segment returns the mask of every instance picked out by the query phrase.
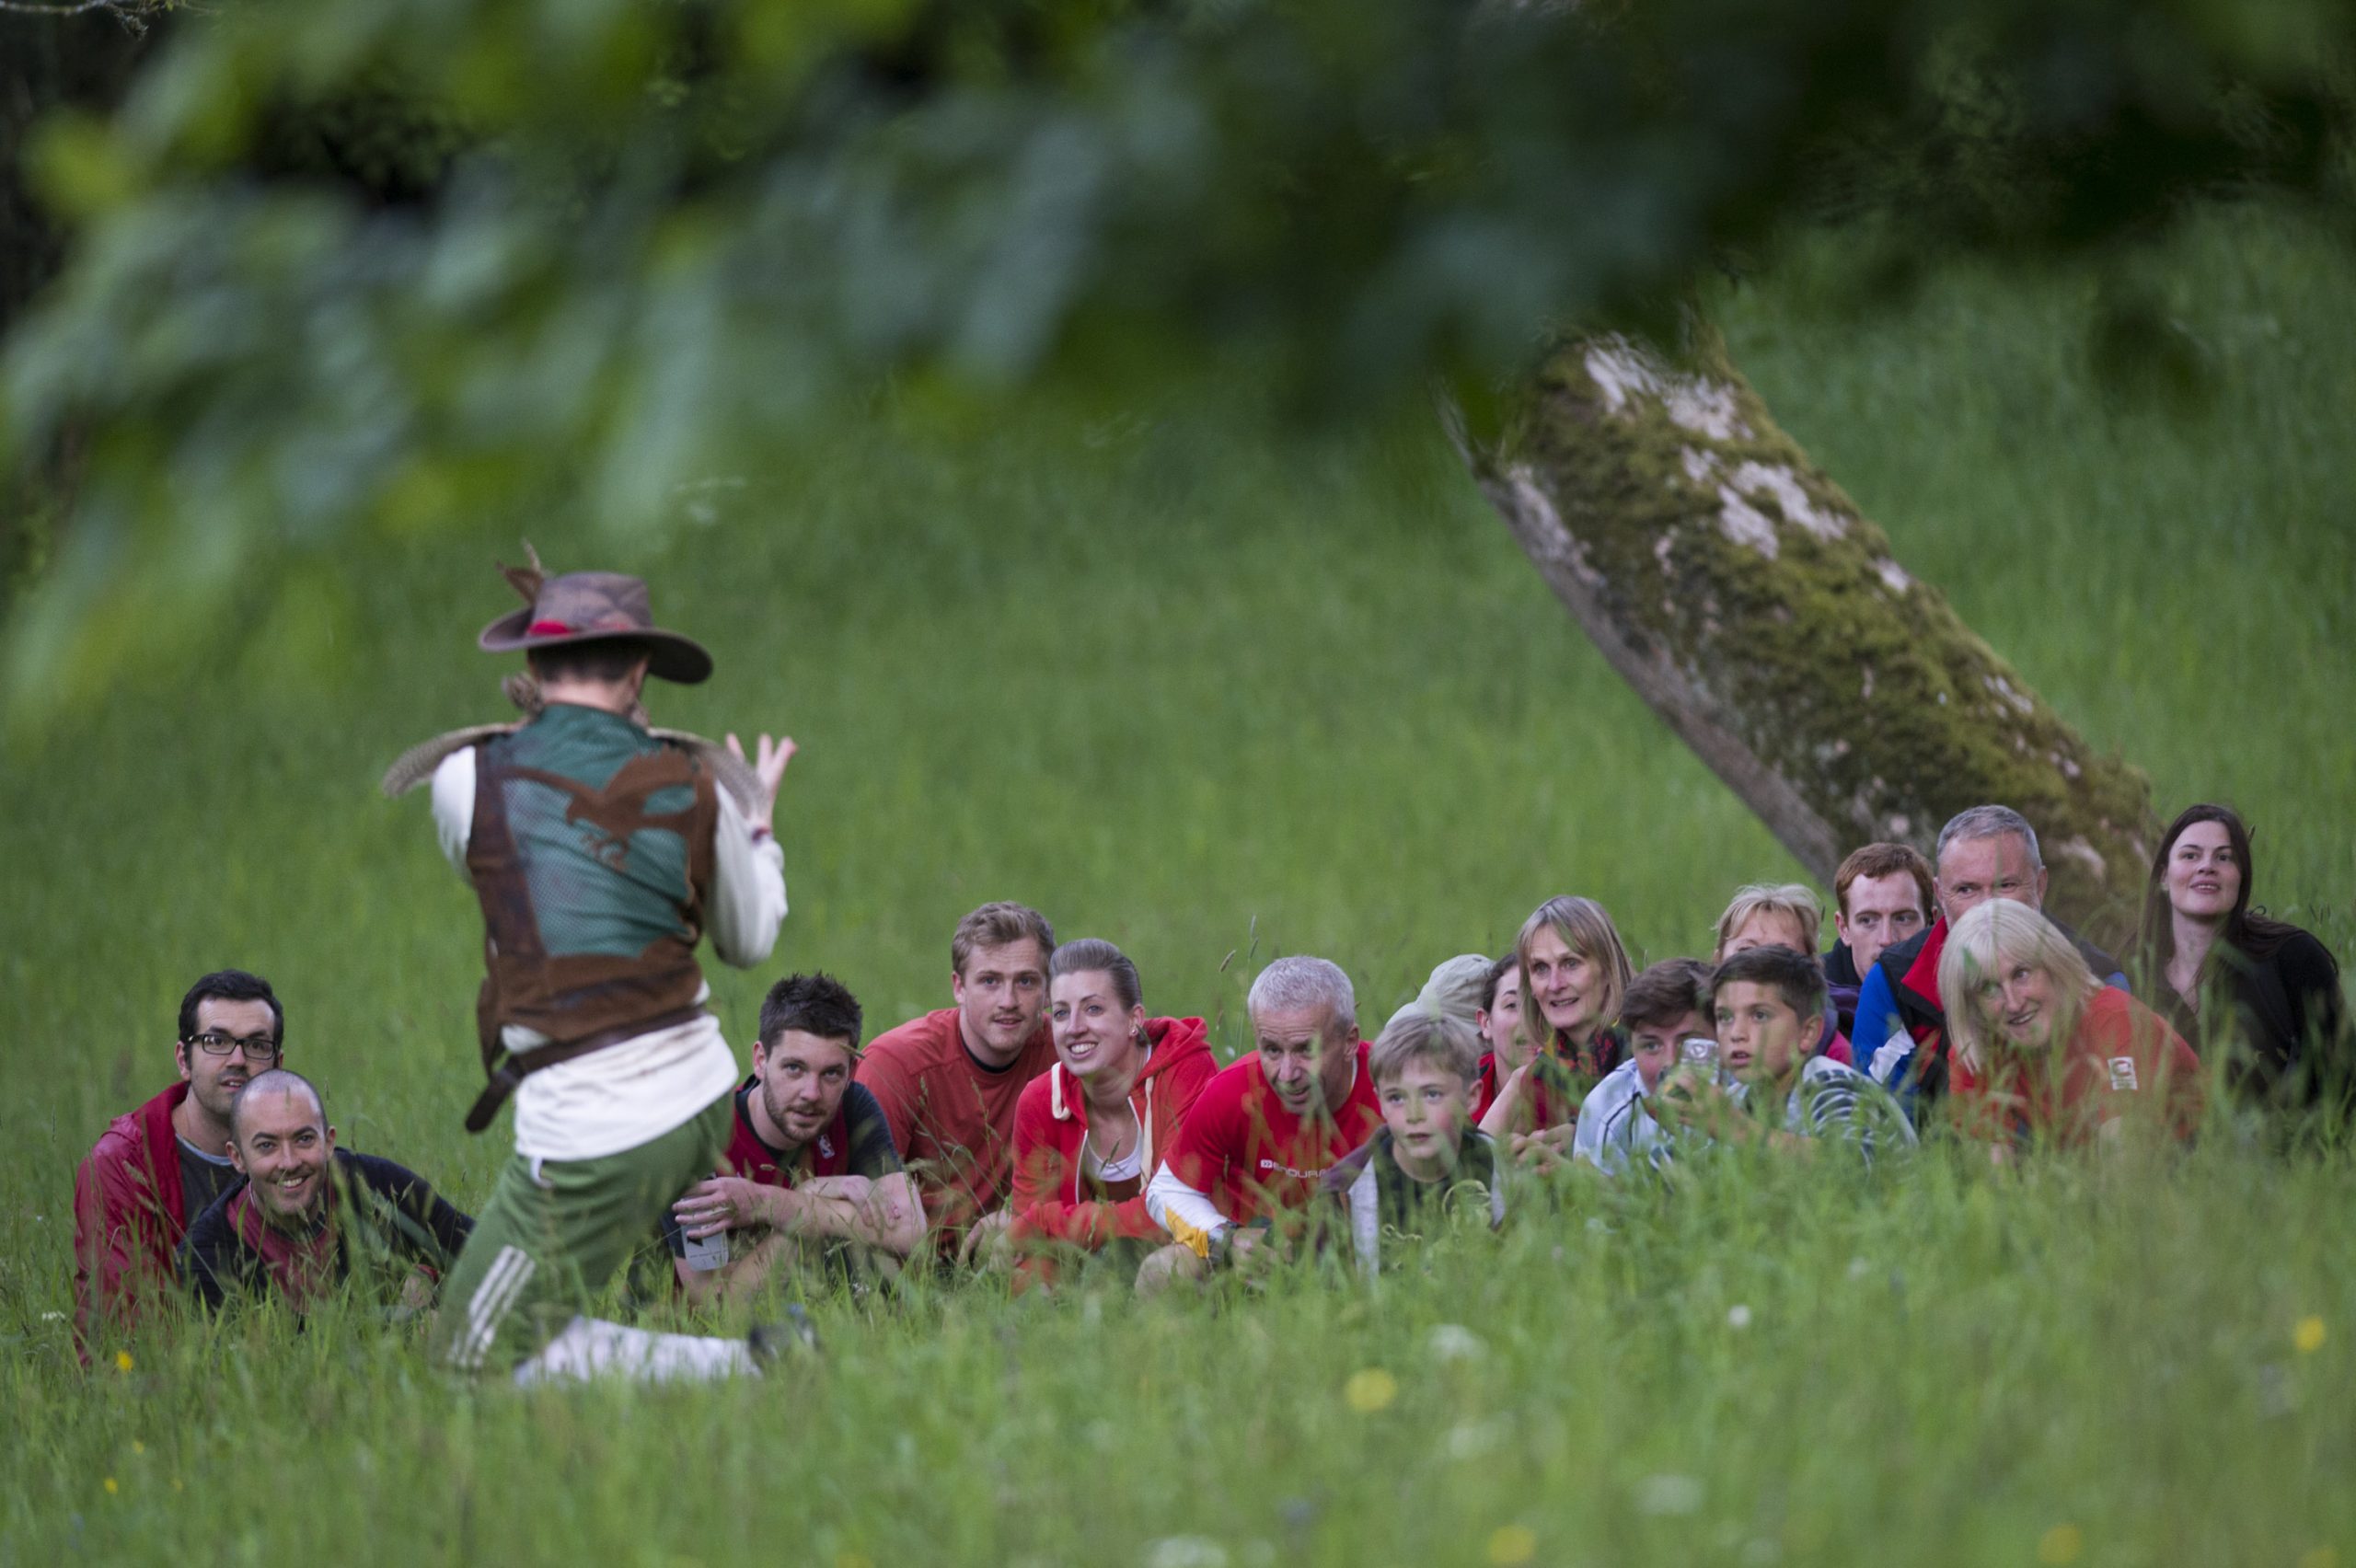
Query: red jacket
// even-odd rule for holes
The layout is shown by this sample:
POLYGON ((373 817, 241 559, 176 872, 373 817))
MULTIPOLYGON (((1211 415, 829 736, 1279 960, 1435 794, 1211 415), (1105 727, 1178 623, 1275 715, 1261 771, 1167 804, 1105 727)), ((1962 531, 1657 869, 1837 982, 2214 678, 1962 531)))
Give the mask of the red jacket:
POLYGON ((174 1282, 174 1257, 187 1228, 173 1113, 191 1090, 181 1081, 114 1121, 75 1171, 74 1199, 77 1344, 86 1359, 102 1315, 127 1326, 144 1295, 169 1293, 174 1282))
MULTIPOLYGON (((1088 1132, 1080 1081, 1059 1062, 1024 1088, 1016 1114, 1011 1234, 1015 1239, 1050 1240, 1092 1250, 1118 1238, 1158 1238, 1163 1233, 1147 1211, 1142 1183, 1137 1196, 1116 1203, 1091 1198, 1080 1153, 1088 1132)), ((1209 1049, 1204 1020, 1160 1018, 1145 1024, 1152 1053, 1129 1094, 1141 1128, 1140 1163, 1145 1183, 1150 1182, 1160 1152, 1170 1147, 1181 1122, 1219 1065, 1209 1049)))
POLYGON ((1981 1073, 1958 1058, 1951 1064, 1949 1088, 1963 1123, 1974 1136, 1992 1140, 2025 1141, 2039 1134, 2066 1147, 2090 1142, 2104 1124, 2145 1110, 2180 1141, 2189 1141, 2199 1129, 2205 1100, 2200 1061, 2189 1045, 2158 1016, 2122 991, 2104 986, 2087 1000, 2071 1036, 2042 1060, 2023 1060, 1998 1046, 1981 1073))

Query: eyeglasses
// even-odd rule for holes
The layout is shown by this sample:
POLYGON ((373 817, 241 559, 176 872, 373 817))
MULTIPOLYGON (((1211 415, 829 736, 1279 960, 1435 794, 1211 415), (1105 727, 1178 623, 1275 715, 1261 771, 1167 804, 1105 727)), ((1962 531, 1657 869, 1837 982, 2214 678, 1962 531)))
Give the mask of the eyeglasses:
POLYGON ((234 1051, 242 1051, 247 1061, 274 1060, 280 1053, 279 1041, 269 1035, 237 1036, 209 1030, 187 1041, 211 1057, 226 1057, 234 1051))

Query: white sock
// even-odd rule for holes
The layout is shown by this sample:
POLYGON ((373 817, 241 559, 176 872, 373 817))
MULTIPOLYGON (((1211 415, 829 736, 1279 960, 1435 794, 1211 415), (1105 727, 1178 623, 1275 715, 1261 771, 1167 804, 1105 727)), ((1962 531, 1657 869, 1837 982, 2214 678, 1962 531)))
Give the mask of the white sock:
POLYGON ((709 1380, 735 1376, 759 1375, 745 1341, 656 1332, 578 1315, 553 1340, 515 1369, 514 1379, 519 1386, 619 1375, 647 1381, 709 1380))

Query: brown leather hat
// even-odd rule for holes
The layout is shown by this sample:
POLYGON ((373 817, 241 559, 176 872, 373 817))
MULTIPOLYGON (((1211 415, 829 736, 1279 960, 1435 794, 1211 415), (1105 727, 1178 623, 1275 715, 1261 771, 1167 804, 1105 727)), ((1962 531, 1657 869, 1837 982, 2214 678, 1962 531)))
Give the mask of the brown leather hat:
POLYGON ((653 626, 647 586, 641 579, 614 572, 578 572, 547 577, 528 542, 529 568, 500 567, 502 573, 525 601, 525 606, 492 621, 479 636, 479 646, 489 652, 507 652, 625 638, 643 643, 651 655, 650 674, 679 684, 699 684, 709 677, 714 665, 709 651, 690 638, 653 626))

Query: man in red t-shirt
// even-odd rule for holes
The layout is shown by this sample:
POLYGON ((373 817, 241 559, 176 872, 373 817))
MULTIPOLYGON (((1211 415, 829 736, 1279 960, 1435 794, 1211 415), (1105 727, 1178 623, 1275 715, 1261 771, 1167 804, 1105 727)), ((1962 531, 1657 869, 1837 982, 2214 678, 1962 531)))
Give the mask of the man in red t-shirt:
POLYGON ((953 1007, 910 1020, 875 1039, 860 1061, 857 1078, 881 1106, 900 1155, 913 1176, 941 1255, 964 1258, 1007 1226, 1003 1207, 1011 1185, 1013 1129, 1022 1090, 1057 1061, 1046 1020, 1047 968, 1056 942, 1045 917, 1022 904, 992 902, 961 919, 952 940, 953 1007))
POLYGON ((679 1282, 692 1303, 733 1297, 756 1286, 780 1266, 806 1262, 842 1269, 895 1270, 923 1240, 923 1214, 916 1191, 897 1155, 885 1117, 872 1094, 854 1081, 863 1015, 855 997, 831 976, 791 975, 773 985, 762 1006, 750 1077, 736 1090, 731 1136, 718 1174, 690 1189, 665 1216, 663 1229, 679 1282), (716 1259, 699 1244, 715 1236, 725 1238, 716 1259))
POLYGON ((1382 1119, 1368 1066, 1368 1047, 1357 1032, 1353 987, 1338 966, 1317 957, 1288 957, 1275 961, 1257 977, 1246 1000, 1256 1050, 1213 1077, 1193 1106, 1147 1193, 1148 1210, 1175 1240, 1145 1261, 1138 1278, 1138 1290, 1150 1295, 1177 1278, 1199 1278, 1219 1262, 1253 1269, 1281 1254, 1285 1244, 1269 1222, 1310 1208, 1325 1171, 1372 1136, 1382 1119))

